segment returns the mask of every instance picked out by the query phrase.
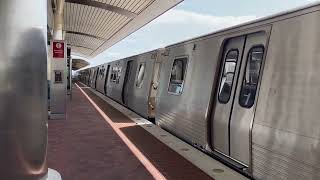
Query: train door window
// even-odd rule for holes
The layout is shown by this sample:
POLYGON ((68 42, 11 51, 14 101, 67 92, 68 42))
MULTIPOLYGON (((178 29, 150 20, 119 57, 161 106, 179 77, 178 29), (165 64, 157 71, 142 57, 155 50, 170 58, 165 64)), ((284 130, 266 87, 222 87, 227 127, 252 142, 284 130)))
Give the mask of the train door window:
POLYGON ((110 77, 110 82, 114 81, 113 80, 113 75, 114 75, 112 70, 110 77))
POLYGON ((105 70, 105 68, 103 66, 101 70, 100 68, 100 73, 99 74, 100 78, 103 78, 105 70))
POLYGON ((233 49, 228 52, 225 58, 224 64, 223 67, 223 74, 221 75, 220 86, 219 90, 218 99, 220 102, 225 104, 226 103, 229 101, 231 95, 234 78, 236 67, 238 59, 239 52, 237 49, 233 49))
POLYGON ((172 67, 170 79, 169 85, 168 92, 176 94, 181 94, 183 90, 184 81, 186 72, 188 59, 187 57, 185 57, 181 58, 175 59, 172 67))
POLYGON ((247 108, 251 108, 253 105, 255 100, 257 88, 263 59, 264 55, 264 47, 262 46, 257 46, 250 49, 247 58, 245 73, 244 74, 241 88, 239 98, 239 104, 243 107, 247 108))
POLYGON ((110 82, 115 82, 116 84, 117 80, 118 72, 118 67, 112 67, 111 75, 110 80, 110 82))
POLYGON ((120 67, 118 67, 116 73, 116 84, 119 84, 120 83, 121 73, 122 68, 120 67))
POLYGON ((141 87, 143 83, 144 76, 146 63, 144 62, 145 63, 140 63, 138 70, 138 72, 136 80, 136 87, 141 88, 141 87))

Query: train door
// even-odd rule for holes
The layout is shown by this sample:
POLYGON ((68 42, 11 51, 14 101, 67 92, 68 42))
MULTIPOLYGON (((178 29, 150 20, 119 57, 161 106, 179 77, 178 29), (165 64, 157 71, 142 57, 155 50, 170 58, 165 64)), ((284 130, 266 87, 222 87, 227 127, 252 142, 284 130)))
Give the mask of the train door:
POLYGON ((93 89, 94 87, 95 80, 96 74, 96 70, 94 67, 92 70, 93 74, 92 72, 91 83, 90 85, 93 89))
POLYGON ((129 84, 130 82, 129 80, 131 76, 132 78, 132 74, 133 68, 132 70, 133 62, 134 61, 128 61, 127 64, 125 76, 124 81, 122 93, 122 101, 124 104, 128 104, 129 92, 130 88, 129 84))
POLYGON ((88 71, 88 78, 86 84, 86 85, 90 86, 90 81, 92 72, 90 68, 88 71))
POLYGON ((92 87, 92 85, 94 74, 94 68, 92 68, 91 70, 90 68, 90 73, 89 86, 92 87))
POLYGON ((159 85, 159 81, 161 66, 161 62, 155 62, 153 74, 153 78, 151 84, 150 92, 149 95, 149 99, 148 113, 151 118, 155 117, 156 102, 156 98, 158 90, 159 85))
POLYGON ((109 66, 108 64, 107 69, 105 77, 104 88, 104 93, 106 96, 107 92, 107 87, 109 72, 110 68, 110 64, 109 66))
POLYGON ((95 72, 94 85, 93 89, 94 88, 95 90, 97 86, 97 80, 100 73, 99 70, 100 72, 100 68, 98 67, 95 72))
POLYGON ((263 63, 265 48, 267 40, 267 35, 264 31, 230 39, 225 43, 219 82, 219 86, 217 91, 215 107, 213 111, 213 119, 212 143, 215 150, 241 163, 246 166, 250 165, 251 130, 253 119, 260 76, 263 63))
POLYGON ((85 84, 88 85, 89 85, 90 79, 90 74, 91 76, 90 71, 89 69, 87 72, 86 79, 86 80, 85 84))

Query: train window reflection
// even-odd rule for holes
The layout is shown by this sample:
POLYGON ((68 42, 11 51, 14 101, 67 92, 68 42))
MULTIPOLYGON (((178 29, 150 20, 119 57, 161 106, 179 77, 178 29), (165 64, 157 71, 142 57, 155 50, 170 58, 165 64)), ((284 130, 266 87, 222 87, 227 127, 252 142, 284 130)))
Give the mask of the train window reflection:
POLYGON ((238 50, 230 50, 227 54, 225 58, 225 60, 223 68, 223 73, 221 77, 220 84, 219 93, 218 98, 221 103, 227 103, 229 100, 231 95, 234 78, 238 58, 238 54, 239 54, 238 50))
POLYGON ((171 74, 169 86, 168 91, 175 94, 181 94, 183 90, 184 81, 187 65, 187 61, 188 61, 187 57, 185 57, 181 58, 175 59, 173 64, 171 74))
POLYGON ((138 71, 138 73, 136 81, 136 87, 139 87, 139 89, 142 85, 144 77, 145 69, 145 63, 141 63, 139 66, 138 71))
POLYGON ((255 100, 258 84, 261 68, 263 58, 264 54, 264 47, 262 46, 258 46, 251 48, 248 54, 246 68, 242 83, 239 99, 239 104, 243 107, 247 108, 251 108, 253 105, 255 100))
POLYGON ((101 68, 99 74, 100 78, 103 78, 105 70, 103 66, 102 69, 101 68))
POLYGON ((116 82, 116 67, 112 67, 110 79, 110 82, 116 82))
POLYGON ((119 84, 121 75, 121 67, 117 66, 113 67, 112 68, 110 78, 110 82, 115 82, 113 83, 119 84))

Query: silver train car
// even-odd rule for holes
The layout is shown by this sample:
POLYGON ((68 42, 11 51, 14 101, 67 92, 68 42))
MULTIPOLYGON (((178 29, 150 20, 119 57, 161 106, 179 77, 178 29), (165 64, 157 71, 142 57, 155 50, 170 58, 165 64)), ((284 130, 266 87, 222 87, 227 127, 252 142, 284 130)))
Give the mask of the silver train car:
POLYGON ((155 114, 157 86, 160 73, 161 55, 162 50, 153 51, 130 57, 109 63, 107 63, 80 72, 80 77, 82 82, 95 89, 101 93, 124 105, 146 118, 152 119, 155 118, 155 114))
POLYGON ((320 77, 318 73, 320 66, 320 4, 316 4, 255 21, 168 46, 163 49, 127 58, 102 65, 98 67, 106 70, 98 81, 98 90, 108 96, 145 117, 154 117, 156 124, 187 142, 247 175, 257 179, 320 179, 320 121, 318 115, 320 104, 320 77))

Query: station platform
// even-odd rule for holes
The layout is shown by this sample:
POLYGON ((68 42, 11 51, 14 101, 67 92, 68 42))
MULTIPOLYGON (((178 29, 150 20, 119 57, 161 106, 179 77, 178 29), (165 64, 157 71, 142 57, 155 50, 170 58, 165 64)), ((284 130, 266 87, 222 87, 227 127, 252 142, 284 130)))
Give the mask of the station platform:
POLYGON ((246 179, 246 178, 173 136, 159 127, 142 118, 108 98, 86 86, 80 83, 73 84, 72 98, 67 105, 67 114, 66 119, 60 120, 50 120, 48 131, 48 167, 57 170, 61 175, 63 180, 81 180, 130 179, 195 179, 199 180, 212 179, 246 179))

